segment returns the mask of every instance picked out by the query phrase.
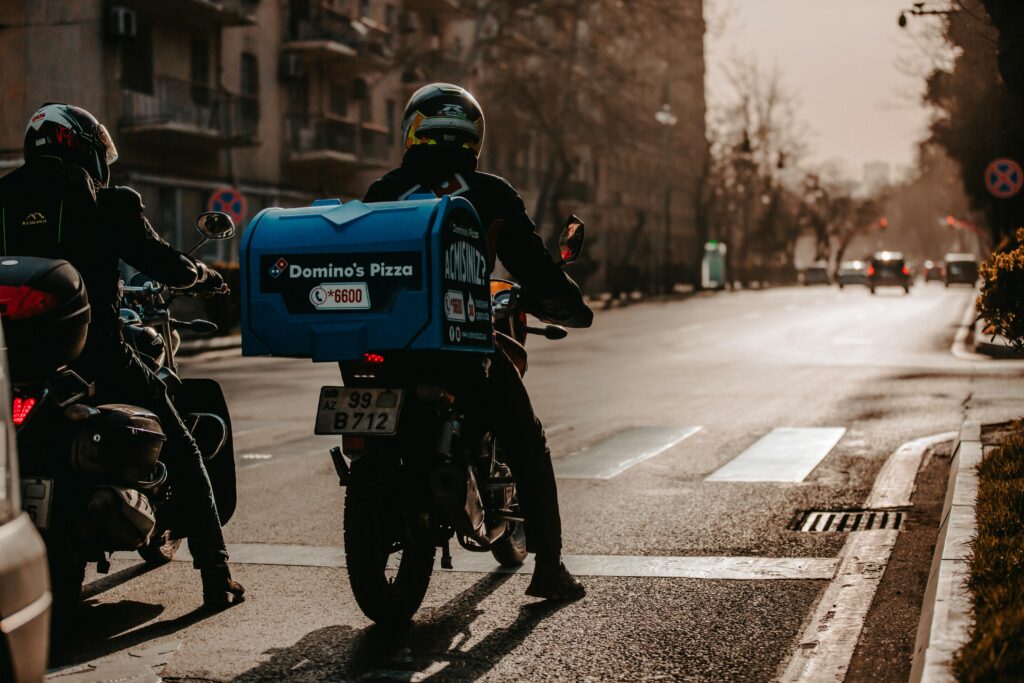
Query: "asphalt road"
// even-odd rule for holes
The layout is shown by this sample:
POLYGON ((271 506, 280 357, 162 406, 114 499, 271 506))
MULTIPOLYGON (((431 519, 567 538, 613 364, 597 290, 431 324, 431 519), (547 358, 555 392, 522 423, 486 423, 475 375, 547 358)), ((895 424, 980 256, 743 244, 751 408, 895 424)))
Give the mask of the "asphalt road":
MULTIPOLYGON (((186 375, 215 377, 224 384, 233 414, 239 463, 239 508, 226 530, 249 599, 212 617, 193 611, 201 603, 198 576, 185 561, 143 573, 132 560, 118 559, 107 578, 90 574, 76 642, 60 644, 74 666, 52 673, 57 681, 100 680, 161 671, 166 680, 709 680, 769 680, 783 673, 825 590, 849 534, 796 532, 792 525, 803 512, 862 506, 885 459, 906 441, 958 429, 967 409, 986 422, 1019 416, 1024 368, 1015 362, 974 362, 954 357, 949 348, 972 291, 920 285, 907 296, 898 290, 795 288, 716 294, 599 312, 594 327, 557 342, 531 339, 528 382, 559 467, 617 457, 625 469, 611 478, 562 478, 559 484, 567 556, 587 577, 588 597, 570 605, 546 605, 524 596, 529 574, 503 575, 463 563, 462 571, 436 571, 424 606, 410 630, 397 633, 374 628, 355 606, 344 571, 337 566, 343 496, 327 453, 334 439, 310 436, 319 386, 338 382, 334 366, 291 360, 209 357, 190 362, 186 375), (743 480, 705 480, 726 465, 743 480)), ((883 585, 851 667, 851 679, 905 679, 916 620, 914 591, 922 591, 947 464, 940 451, 925 458, 916 495, 889 574, 907 586, 883 585)))

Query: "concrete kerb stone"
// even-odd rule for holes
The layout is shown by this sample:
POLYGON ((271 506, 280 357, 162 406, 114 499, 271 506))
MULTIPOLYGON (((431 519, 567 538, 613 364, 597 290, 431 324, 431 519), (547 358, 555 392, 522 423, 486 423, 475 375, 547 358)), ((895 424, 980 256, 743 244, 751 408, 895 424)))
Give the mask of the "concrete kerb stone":
POLYGON ((954 655, 968 640, 972 619, 971 597, 966 585, 969 573, 970 542, 976 532, 975 502, 978 486, 976 467, 982 458, 981 425, 969 419, 963 423, 951 466, 941 522, 920 617, 910 678, 911 683, 955 682, 952 666, 954 655))

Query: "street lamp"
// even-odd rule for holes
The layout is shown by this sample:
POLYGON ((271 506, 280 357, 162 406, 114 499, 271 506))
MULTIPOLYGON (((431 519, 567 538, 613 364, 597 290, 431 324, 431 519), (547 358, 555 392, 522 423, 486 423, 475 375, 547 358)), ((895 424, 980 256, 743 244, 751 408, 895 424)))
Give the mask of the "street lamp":
POLYGON ((665 182, 664 215, 665 220, 663 285, 666 294, 671 294, 673 285, 671 271, 671 203, 672 181, 670 170, 672 157, 671 152, 671 130, 678 122, 677 116, 672 112, 671 105, 667 100, 654 115, 656 121, 663 127, 663 158, 665 182))

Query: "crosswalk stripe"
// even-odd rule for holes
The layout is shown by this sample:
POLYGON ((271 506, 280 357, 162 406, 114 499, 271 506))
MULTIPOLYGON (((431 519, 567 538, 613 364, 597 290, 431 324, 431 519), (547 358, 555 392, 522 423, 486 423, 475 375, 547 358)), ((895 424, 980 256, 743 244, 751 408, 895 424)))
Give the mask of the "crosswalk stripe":
MULTIPOLYGON (((828 580, 834 576, 838 563, 837 558, 819 557, 700 556, 565 555, 563 559, 570 570, 582 576, 674 578, 736 580, 770 580, 783 579, 828 580)), ((344 551, 341 547, 276 544, 243 543, 227 545, 231 564, 275 565, 308 567, 345 567, 344 551)), ((499 565, 489 553, 473 553, 458 549, 453 552, 453 571, 475 573, 505 573, 532 572, 533 556, 529 556, 522 567, 506 568, 499 565)), ((134 553, 117 552, 111 560, 138 560, 134 553)), ((186 548, 181 548, 174 560, 186 562, 191 560, 186 548)), ((436 563, 439 569, 440 553, 437 553, 436 563)))
POLYGON ((652 427, 643 427, 628 429, 617 433, 603 441, 575 452, 563 458, 555 459, 553 465, 557 477, 564 478, 591 479, 610 479, 644 461, 662 453, 700 430, 700 425, 678 428, 652 427))
POLYGON ((705 478, 706 481, 743 482, 802 482, 835 446, 845 433, 845 428, 775 428, 738 456, 705 478))

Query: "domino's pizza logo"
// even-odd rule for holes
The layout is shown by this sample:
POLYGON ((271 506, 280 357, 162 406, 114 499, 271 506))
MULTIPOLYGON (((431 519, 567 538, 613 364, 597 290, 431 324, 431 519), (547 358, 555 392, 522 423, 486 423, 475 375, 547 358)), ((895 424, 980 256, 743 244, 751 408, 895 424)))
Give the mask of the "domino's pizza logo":
POLYGON ((281 257, 273 264, 269 270, 269 274, 276 279, 286 270, 288 263, 285 258, 281 257))

